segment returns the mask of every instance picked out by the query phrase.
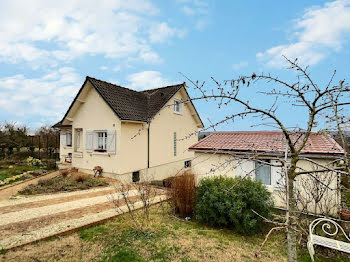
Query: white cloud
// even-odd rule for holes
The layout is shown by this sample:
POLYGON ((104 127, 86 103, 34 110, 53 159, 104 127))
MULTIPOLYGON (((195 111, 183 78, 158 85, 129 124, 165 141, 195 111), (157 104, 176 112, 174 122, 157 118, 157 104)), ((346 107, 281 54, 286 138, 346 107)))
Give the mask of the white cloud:
POLYGON ((152 26, 149 32, 150 41, 154 43, 159 43, 164 42, 170 38, 171 38, 175 36, 182 38, 183 36, 184 38, 185 32, 184 30, 180 30, 173 27, 171 27, 165 22, 161 22, 163 23, 154 24, 156 25, 152 26))
POLYGON ((350 34, 350 0, 338 0, 326 3, 321 7, 315 7, 308 9, 306 9, 302 17, 296 21, 294 35, 295 41, 289 44, 275 46, 261 53, 257 53, 257 58, 267 63, 268 66, 275 67, 279 67, 283 66, 285 62, 281 55, 284 55, 291 59, 298 58, 301 63, 311 65, 316 64, 332 52, 341 50, 343 44, 345 40, 350 34))
POLYGON ((100 66, 100 70, 104 71, 108 70, 108 67, 106 66, 100 66))
POLYGON ((115 66, 113 69, 114 72, 119 72, 121 70, 121 66, 117 65, 119 66, 115 66))
MULTIPOLYGON (((27 62, 39 65, 43 63, 57 66, 57 62, 70 60, 83 55, 102 55, 109 58, 126 58, 133 57, 147 61, 160 60, 152 49, 146 34, 155 23, 154 16, 160 12, 149 0, 107 1, 79 0, 74 1, 68 0, 54 1, 36 0, 23 7, 23 0, 8 0, 1 3, 0 16, 0 59, 6 62, 13 63, 27 62)), ((159 37, 151 36, 154 42, 163 42, 168 37, 179 36, 179 32, 163 23, 159 23, 159 37)))
POLYGON ((181 9, 183 13, 187 15, 187 16, 191 16, 195 18, 196 20, 194 24, 194 28, 200 31, 202 31, 207 27, 210 22, 209 17, 208 19, 209 9, 209 5, 207 1, 199 0, 176 0, 179 4, 183 5, 181 9))
POLYGON ((196 12, 193 8, 189 8, 191 7, 185 5, 184 7, 183 5, 182 11, 187 15, 192 15, 196 14, 196 12))
POLYGON ((233 64, 232 68, 236 71, 237 71, 248 66, 248 62, 246 61, 240 61, 239 63, 233 64))
POLYGON ((7 113, 12 116, 29 118, 33 116, 40 117, 45 120, 46 123, 52 123, 60 119, 68 107, 81 85, 81 81, 80 77, 73 68, 67 67, 64 67, 49 73, 40 78, 26 78, 24 75, 20 74, 9 77, 0 78, 0 110, 7 113))
POLYGON ((129 87, 132 89, 139 90, 143 90, 155 88, 170 85, 172 82, 168 79, 163 77, 161 73, 158 71, 142 71, 144 72, 135 73, 128 76, 127 79, 129 82, 128 88, 129 87))

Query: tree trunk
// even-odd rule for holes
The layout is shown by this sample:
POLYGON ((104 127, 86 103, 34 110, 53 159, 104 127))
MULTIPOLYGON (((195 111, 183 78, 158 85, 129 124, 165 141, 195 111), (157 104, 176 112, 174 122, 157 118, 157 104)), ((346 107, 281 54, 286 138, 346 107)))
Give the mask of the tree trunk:
POLYGON ((296 201, 294 191, 294 179, 289 173, 288 176, 288 193, 287 191, 288 196, 287 207, 288 211, 287 215, 288 227, 287 233, 288 255, 288 262, 297 262, 297 243, 296 230, 295 232, 297 220, 296 219, 296 201))

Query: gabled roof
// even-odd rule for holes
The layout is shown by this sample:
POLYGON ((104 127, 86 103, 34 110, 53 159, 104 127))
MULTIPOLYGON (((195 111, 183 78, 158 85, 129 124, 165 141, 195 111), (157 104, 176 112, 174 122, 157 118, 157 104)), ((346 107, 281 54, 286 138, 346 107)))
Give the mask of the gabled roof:
MULTIPOLYGON (((185 89, 186 84, 185 83, 141 91, 140 92, 133 90, 107 82, 87 76, 85 81, 62 120, 55 125, 55 127, 59 127, 59 123, 63 121, 69 112, 87 82, 89 82, 92 86, 121 120, 137 121, 146 122, 154 117, 176 93, 183 88, 185 89)), ((196 112, 201 123, 202 125, 202 122, 197 112, 196 112)), ((190 104, 194 107, 192 103, 190 104)))
MULTIPOLYGON (((215 132, 190 147, 189 150, 202 151, 219 151, 242 152, 256 152, 280 154, 285 152, 286 143, 282 132, 276 131, 239 131, 237 132, 215 132)), ((301 153, 304 154, 330 154, 335 155, 344 153, 343 148, 332 138, 328 135, 322 134, 312 133, 309 138, 304 148, 301 153)), ((300 133, 293 133, 292 138, 293 142, 300 143, 303 135, 300 133)))

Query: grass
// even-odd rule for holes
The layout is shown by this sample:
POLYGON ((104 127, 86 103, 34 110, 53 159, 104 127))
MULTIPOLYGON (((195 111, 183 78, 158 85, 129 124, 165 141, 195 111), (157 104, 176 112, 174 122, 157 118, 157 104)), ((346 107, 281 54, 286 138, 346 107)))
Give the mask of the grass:
MULTIPOLYGON (((5 179, 22 174, 22 173, 30 171, 40 171, 42 170, 38 167, 33 166, 29 166, 25 164, 18 164, 14 165, 0 166, 0 180, 4 181, 5 179)), ((8 184, 9 184, 23 180, 29 179, 35 177, 35 174, 31 175, 32 174, 29 174, 18 178, 14 180, 11 180, 8 184)), ((7 185, 6 184, 2 184, 5 185, 7 185)), ((0 186, 1 188, 1 184, 0 186)))
MULTIPOLYGON (((83 230, 78 233, 83 242, 97 243, 105 246, 101 256, 97 261, 105 262, 118 261, 157 261, 161 262, 170 261, 192 262, 197 261, 256 261, 255 253, 259 248, 265 236, 266 232, 253 236, 246 236, 235 233, 227 229, 210 227, 195 221, 186 221, 170 215, 165 215, 158 209, 155 206, 152 210, 152 225, 151 229, 143 233, 136 231, 128 222, 128 216, 119 217, 112 221, 98 226, 83 230)), ((286 261, 286 241, 284 233, 278 233, 272 235, 264 248, 258 261, 286 261)), ((333 254, 329 257, 321 254, 317 248, 316 262, 321 262, 332 261, 337 262, 350 260, 340 254, 333 254)), ((299 249, 299 261, 304 262, 311 261, 305 246, 299 249)))
POLYGON ((19 192, 19 194, 26 195, 47 194, 50 193, 71 191, 82 190, 89 189, 89 188, 106 186, 109 184, 105 181, 82 173, 77 172, 69 175, 60 175, 49 179, 41 180, 35 185, 30 185, 25 188, 19 192))
MULTIPOLYGON (((103 224, 82 230, 68 236, 57 238, 51 241, 42 241, 35 245, 28 246, 24 249, 11 250, 1 256, 6 261, 16 261, 20 259, 24 261, 84 261, 117 262, 121 261, 136 262, 154 261, 159 262, 173 261, 180 262, 196 262, 239 261, 246 262, 250 261, 273 262, 286 261, 286 236, 281 232, 273 234, 264 247, 259 258, 255 258, 255 253, 259 248, 265 236, 266 232, 252 236, 246 236, 238 234, 228 229, 211 227, 196 221, 187 221, 171 215, 169 206, 165 204, 151 207, 151 227, 143 232, 135 230, 128 215, 120 216, 103 224)), ((316 248, 316 262, 343 262, 350 261, 347 255, 325 249, 316 248)), ((300 262, 307 262, 311 261, 305 246, 300 246, 298 253, 300 262)))

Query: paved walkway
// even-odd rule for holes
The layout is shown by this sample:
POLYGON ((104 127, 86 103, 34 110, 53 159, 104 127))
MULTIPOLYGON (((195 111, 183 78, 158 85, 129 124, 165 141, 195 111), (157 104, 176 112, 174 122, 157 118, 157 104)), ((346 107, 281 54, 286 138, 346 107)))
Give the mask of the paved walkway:
MULTIPOLYGON (((45 195, 26 197, 15 199, 11 199, 0 201, 0 249, 7 249, 59 234, 68 231, 75 230, 81 227, 96 223, 100 221, 108 219, 128 211, 127 207, 122 199, 121 194, 115 187, 105 187, 87 190, 49 195, 45 195), (117 211, 111 199, 119 200, 120 209, 117 211)), ((139 199, 137 190, 130 190, 128 193, 129 198, 135 203, 134 208, 136 209, 141 207, 142 203, 139 199)), ((165 199, 166 197, 163 191, 157 189, 157 192, 151 200, 152 203, 156 203, 165 199)))

